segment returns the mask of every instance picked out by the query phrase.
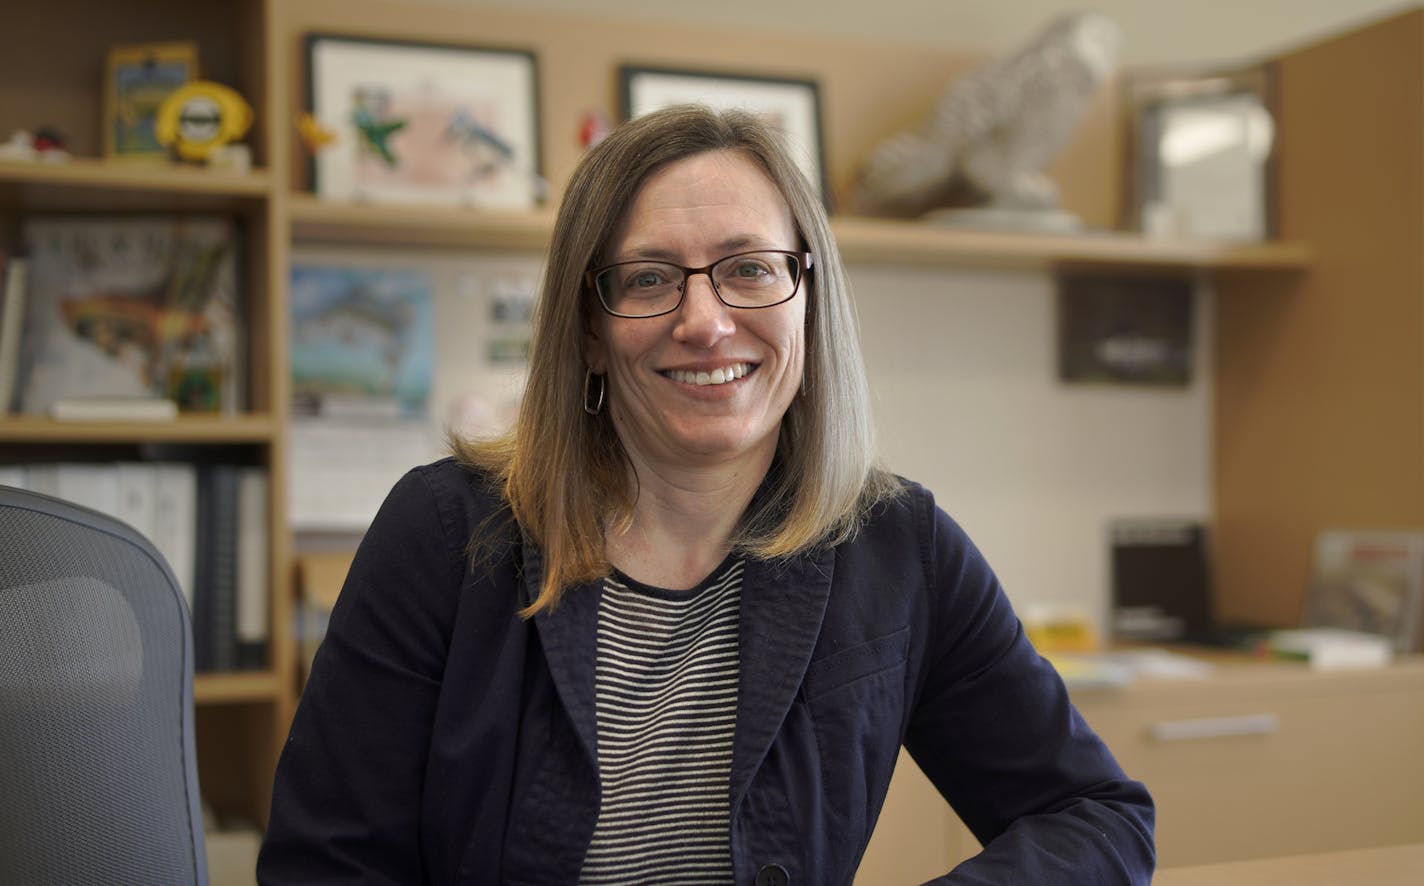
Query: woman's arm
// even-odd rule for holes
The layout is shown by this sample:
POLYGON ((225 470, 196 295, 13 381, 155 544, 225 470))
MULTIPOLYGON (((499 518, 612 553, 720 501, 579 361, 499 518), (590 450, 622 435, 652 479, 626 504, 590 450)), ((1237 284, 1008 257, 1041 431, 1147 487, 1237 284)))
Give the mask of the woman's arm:
POLYGON ((395 485, 363 539, 331 617, 328 632, 316 656, 276 772, 270 820, 259 859, 258 878, 264 884, 347 882, 405 884, 422 882, 418 835, 423 777, 431 727, 463 565, 463 543, 448 528, 424 469, 413 470, 395 485))
POLYGON ((934 625, 916 706, 904 744, 985 848, 935 884, 1148 884, 1155 864, 1153 803, 1144 785, 1127 778, 1107 748, 1077 713, 1057 672, 1034 651, 991 569, 963 531, 939 509, 931 507, 932 541, 925 558, 934 595, 934 625))

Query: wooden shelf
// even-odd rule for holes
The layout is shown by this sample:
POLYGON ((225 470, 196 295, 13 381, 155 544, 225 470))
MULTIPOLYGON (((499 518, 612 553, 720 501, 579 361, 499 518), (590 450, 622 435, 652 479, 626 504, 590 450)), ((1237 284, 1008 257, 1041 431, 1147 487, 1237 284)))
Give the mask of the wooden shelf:
POLYGON ((11 183, 160 191, 166 193, 193 193, 256 197, 265 195, 270 187, 270 176, 263 170, 241 173, 208 170, 203 168, 135 161, 115 161, 98 158, 73 157, 63 162, 0 160, 0 182, 11 183))
POLYGON ((312 195, 300 194, 291 196, 288 207, 294 241, 309 243, 328 243, 469 249, 541 251, 547 247, 554 222, 553 209, 522 211, 346 203, 320 199, 312 195))
MULTIPOLYGON (((1310 249, 1295 243, 1232 244, 1151 239, 1125 233, 1046 234, 961 230, 915 222, 852 217, 833 217, 832 227, 846 262, 1040 269, 1064 266, 1294 271, 1310 266, 1310 249)), ((554 210, 504 211, 340 203, 301 194, 292 196, 289 203, 293 238, 299 242, 432 247, 458 249, 507 249, 541 251, 547 247, 554 220, 554 210)))
POLYGON ((228 210, 266 200, 271 192, 271 175, 263 169, 241 174, 182 166, 76 157, 61 163, 0 160, 0 203, 27 211, 228 210))
POLYGON ((252 702, 269 702, 278 698, 281 690, 277 676, 268 670, 259 672, 209 673, 194 675, 194 700, 196 705, 228 704, 252 702))
POLYGON ((95 422, 61 421, 40 417, 13 416, 0 418, 0 442, 49 443, 127 443, 158 442, 223 444, 232 443, 268 443, 277 435, 278 423, 270 414, 253 414, 228 416, 183 416, 171 421, 95 422))
POLYGON ((1302 244, 1277 242, 1243 245, 1211 242, 1156 239, 1129 233, 1108 231, 1067 234, 1053 234, 964 230, 917 222, 853 217, 832 217, 832 228, 847 263, 892 263, 897 265, 1002 267, 1035 269, 1065 266, 1094 266, 1124 268, 1193 268, 1207 270, 1252 270, 1291 271, 1307 269, 1311 260, 1310 250, 1302 244))

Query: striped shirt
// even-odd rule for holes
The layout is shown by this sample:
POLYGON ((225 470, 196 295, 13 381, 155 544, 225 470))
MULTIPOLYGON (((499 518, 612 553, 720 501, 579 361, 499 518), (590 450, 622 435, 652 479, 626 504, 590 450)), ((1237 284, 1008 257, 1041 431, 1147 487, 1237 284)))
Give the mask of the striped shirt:
POLYGON ((667 591, 642 585, 618 573, 606 580, 599 611, 595 681, 598 761, 602 787, 600 813, 580 877, 583 884, 722 884, 731 882, 729 783, 738 688, 738 622, 743 562, 731 559, 691 591, 667 591))

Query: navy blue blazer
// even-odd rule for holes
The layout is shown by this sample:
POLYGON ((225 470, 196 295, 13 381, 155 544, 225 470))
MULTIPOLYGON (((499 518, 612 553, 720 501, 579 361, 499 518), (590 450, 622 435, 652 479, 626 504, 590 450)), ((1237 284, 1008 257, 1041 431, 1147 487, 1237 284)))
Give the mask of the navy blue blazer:
MULTIPOLYGON (((1031 648, 996 578, 968 538, 921 487, 910 485, 904 495, 881 507, 852 542, 786 561, 747 563, 741 597, 740 683, 731 774, 731 851, 737 883, 849 884, 871 834, 902 743, 986 848, 935 883, 1148 884, 1154 866, 1153 803, 1142 784, 1129 780, 1073 707, 1057 673, 1031 648)), ((481 478, 448 459, 411 471, 395 486, 362 542, 316 658, 277 768, 270 820, 257 868, 261 883, 576 884, 599 806, 593 673, 600 583, 571 588, 555 611, 524 621, 517 614, 541 584, 541 554, 501 517, 501 504, 481 478), (492 559, 472 559, 467 543, 477 531, 502 538, 492 559)))

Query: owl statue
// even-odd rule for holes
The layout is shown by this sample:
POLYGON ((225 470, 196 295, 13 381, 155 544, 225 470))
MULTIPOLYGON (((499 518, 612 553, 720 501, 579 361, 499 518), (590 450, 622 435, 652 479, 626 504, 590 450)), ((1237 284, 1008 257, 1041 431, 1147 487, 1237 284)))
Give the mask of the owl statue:
POLYGON ((1075 13, 1056 20, 1022 50, 978 67, 949 85, 931 114, 920 126, 891 136, 876 147, 860 171, 849 203, 856 213, 912 217, 949 207, 988 207, 1011 211, 1056 211, 1058 204, 1057 188, 1041 171, 1062 149, 1100 86, 1115 70, 1120 42, 1120 30, 1111 19, 1096 13, 1075 13))

